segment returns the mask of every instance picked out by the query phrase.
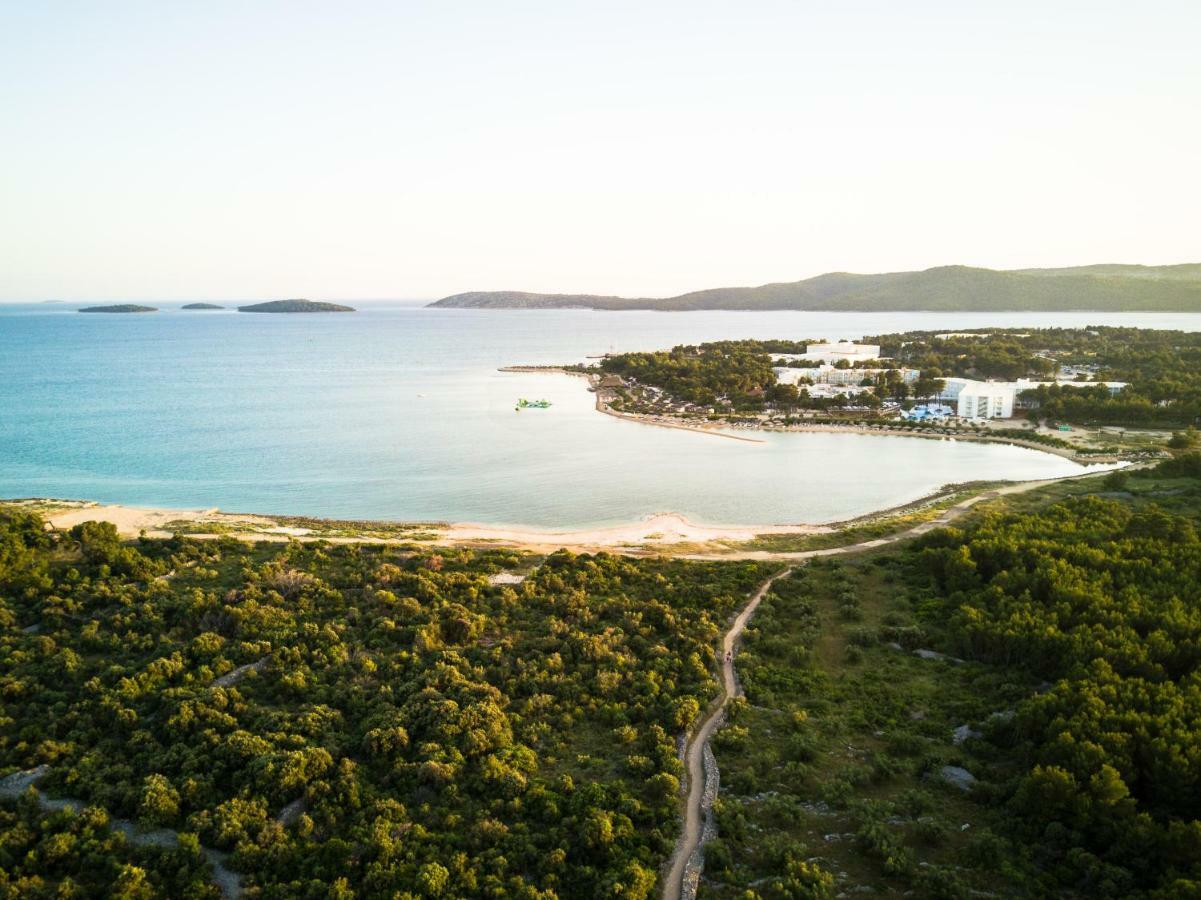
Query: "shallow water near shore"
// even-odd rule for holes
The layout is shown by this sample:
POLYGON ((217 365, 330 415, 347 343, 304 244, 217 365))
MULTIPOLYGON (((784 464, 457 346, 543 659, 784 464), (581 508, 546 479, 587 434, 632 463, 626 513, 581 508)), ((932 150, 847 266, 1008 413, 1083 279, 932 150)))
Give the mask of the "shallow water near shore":
POLYGON ((850 338, 911 329, 1110 324, 1201 330, 1201 314, 734 313, 430 310, 410 304, 362 304, 356 314, 251 316, 230 312, 183 312, 164 302, 160 314, 79 316, 70 305, 0 307, 0 497, 51 496, 140 505, 415 521, 464 521, 560 528, 627 522, 656 512, 677 511, 698 522, 733 524, 838 521, 907 502, 950 482, 1057 477, 1082 471, 1078 465, 1046 453, 1003 445, 849 434, 762 434, 763 445, 622 421, 596 412, 583 380, 560 375, 499 373, 500 365, 581 362, 587 355, 728 338, 850 338), (550 409, 513 410, 518 397, 550 399, 550 409))

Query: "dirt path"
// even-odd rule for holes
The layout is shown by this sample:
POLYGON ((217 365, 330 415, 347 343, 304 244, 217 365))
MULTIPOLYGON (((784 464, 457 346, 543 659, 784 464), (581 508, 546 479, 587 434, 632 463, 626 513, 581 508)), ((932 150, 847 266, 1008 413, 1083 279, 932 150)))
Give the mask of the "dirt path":
POLYGON ((697 560, 723 560, 738 559, 768 561, 799 561, 817 557, 860 552, 915 537, 951 523, 978 503, 998 498, 1003 495, 1021 493, 1054 483, 1071 480, 1096 474, 1090 473, 1086 475, 1074 475, 1060 478, 1011 484, 971 496, 948 508, 935 518, 898 533, 879 538, 838 547, 800 551, 738 551, 722 554, 681 554, 679 558, 697 560))
POLYGON ((716 796, 715 790, 706 795, 705 755, 710 739, 723 722, 726 705, 741 693, 734 667, 734 652, 750 618, 775 581, 788 576, 802 561, 816 557, 855 553, 907 540, 948 524, 961 516, 979 502, 1031 489, 1047 482, 1030 482, 1011 485, 970 497, 949 508, 936 518, 894 535, 840 547, 788 553, 756 552, 721 556, 699 555, 685 557, 696 559, 726 559, 735 558, 790 561, 790 565, 770 577, 758 588, 735 618, 723 637, 721 648, 720 693, 694 731, 685 748, 685 758, 688 786, 683 825, 664 884, 663 900, 693 900, 703 861, 699 852, 705 838, 703 824, 707 807, 711 805, 716 796))
MULTIPOLYGON (((740 691, 735 675, 732 653, 750 618, 775 581, 790 574, 793 567, 787 567, 769 578, 758 588, 735 618, 722 640, 721 651, 721 692, 693 733, 685 751, 688 787, 683 828, 674 853, 669 873, 665 881, 663 895, 666 900, 674 900, 683 896, 686 872, 691 868, 699 876, 700 860, 692 860, 700 848, 703 828, 703 801, 706 785, 704 758, 708 742, 723 720, 725 707, 740 691)), ((695 894, 694 884, 689 897, 695 894)))
MULTIPOLYGON (((49 771, 48 765, 41 765, 33 769, 16 772, 0 780, 0 796, 11 798, 20 797, 32 786, 39 806, 48 812, 54 812, 67 808, 78 815, 87 805, 84 801, 72 798, 49 798, 35 788, 37 784, 49 771)), ((179 846, 179 836, 177 832, 167 829, 143 829, 130 820, 109 816, 109 828, 122 834, 134 846, 174 848, 179 846)), ((242 895, 241 876, 226 865, 229 853, 202 846, 201 851, 211 867, 212 880, 226 900, 235 900, 242 895)))

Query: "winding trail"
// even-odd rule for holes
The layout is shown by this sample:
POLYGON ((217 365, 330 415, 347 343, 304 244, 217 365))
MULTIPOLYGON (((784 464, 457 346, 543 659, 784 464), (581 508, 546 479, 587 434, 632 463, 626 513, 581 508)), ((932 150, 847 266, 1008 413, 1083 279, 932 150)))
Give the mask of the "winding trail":
MULTIPOLYGON (((0 780, 0 797, 13 798, 21 797, 31 787, 34 791, 36 801, 42 809, 49 813, 67 809, 79 815, 89 804, 74 798, 48 798, 36 788, 37 783, 49 773, 49 766, 43 764, 33 769, 15 772, 0 780)), ((146 830, 130 820, 109 816, 107 821, 111 830, 122 833, 131 845, 143 847, 175 848, 179 846, 179 833, 165 828, 146 830)), ((241 875, 226 865, 229 853, 202 846, 201 851, 211 867, 212 880, 226 900, 237 900, 242 894, 241 875)))
POLYGON ((1007 494, 1019 493, 1050 482, 1043 481, 1009 485, 968 498, 948 508, 935 518, 893 535, 839 547, 793 552, 751 552, 725 556, 698 554, 683 557, 694 559, 728 559, 733 558, 787 561, 787 566, 774 574, 759 586, 736 616, 721 641, 720 694, 697 725, 686 745, 685 752, 688 792, 685 804, 683 827, 671 860, 662 895, 665 900, 693 900, 702 865, 699 852, 705 839, 703 823, 707 810, 716 796, 716 789, 706 798, 705 756, 710 739, 723 722, 725 709, 731 700, 742 694, 734 666, 734 652, 750 618, 775 582, 790 575, 798 565, 811 558, 855 553, 907 540, 948 524, 961 516, 978 503, 1007 494))
MULTIPOLYGON (((789 566, 776 573, 762 583, 737 615, 722 640, 720 694, 692 734, 685 751, 688 785, 683 829, 673 855, 671 867, 665 882, 663 895, 666 900, 674 900, 683 896, 684 877, 690 861, 699 849, 702 841, 703 800, 706 786, 704 759, 709 740, 724 718, 724 711, 731 699, 740 693, 733 664, 733 651, 750 618, 775 581, 789 575, 794 567, 789 566)), ((692 867, 699 871, 699 865, 692 867)))

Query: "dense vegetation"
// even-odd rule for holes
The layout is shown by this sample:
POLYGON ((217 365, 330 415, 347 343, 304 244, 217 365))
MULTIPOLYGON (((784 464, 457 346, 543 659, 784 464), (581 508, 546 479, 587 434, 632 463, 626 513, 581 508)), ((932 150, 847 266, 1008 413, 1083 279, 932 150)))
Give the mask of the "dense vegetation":
POLYGON ((1113 501, 1087 497, 1032 516, 992 515, 965 536, 949 531, 922 541, 921 564, 933 575, 938 615, 947 615, 954 648, 969 658, 1020 669, 1055 683, 1018 706, 1015 718, 995 738, 1022 762, 1019 776, 1005 784, 998 801, 1008 804, 1018 836, 1030 843, 1061 884, 1091 887, 1095 895, 1128 896, 1136 890, 1163 889, 1179 896, 1201 890, 1201 705, 1201 545, 1194 520, 1153 508, 1136 511, 1113 501))
POLYGON ((88 523, 67 533, 46 532, 37 516, 12 510, 0 517, 0 774, 45 765, 43 796, 80 798, 90 811, 39 813, 32 798, 0 801, 0 869, 20 896, 114 891, 130 881, 126 896, 203 894, 212 890, 196 845, 225 850, 248 891, 263 896, 649 896, 678 827, 679 764, 675 738, 713 694, 712 649, 721 624, 764 573, 755 563, 693 564, 559 553, 542 560, 501 552, 432 552, 368 545, 247 545, 232 539, 119 542, 111 526, 88 523), (178 849, 134 848, 104 824, 108 816, 181 832, 178 849), (527 571, 521 584, 491 583, 490 573, 527 571))
POLYGON ((1181 427, 1201 421, 1201 333, 1099 326, 1087 329, 998 330, 940 338, 931 332, 913 332, 878 336, 882 354, 895 358, 898 363, 921 368, 924 374, 1013 380, 1020 377, 1045 378, 1061 365, 1089 369, 1088 380, 1128 382, 1130 386, 1114 397, 1105 387, 1054 386, 1037 388, 1029 399, 1038 403, 1042 414, 1053 419, 1091 424, 1181 427))
POLYGON ((1041 418, 1086 424, 1182 428, 1201 423, 1201 333, 1096 326, 1088 329, 999 330, 941 336, 929 331, 872 336, 865 340, 880 344, 883 361, 869 364, 886 370, 865 382, 872 392, 852 398, 811 398, 804 386, 778 385, 770 366, 776 354, 803 352, 808 341, 729 341, 691 346, 678 346, 669 351, 621 354, 604 359, 602 369, 664 392, 670 400, 729 412, 756 412, 768 408, 787 415, 797 409, 831 410, 848 405, 877 408, 886 400, 906 401, 938 395, 947 376, 1004 380, 1052 380, 1064 366, 1086 381, 1119 381, 1130 385, 1115 396, 1104 384, 1050 385, 1027 391, 1021 399, 1037 409, 1041 418), (913 384, 903 384, 896 367, 918 368, 922 376, 913 384))
POLYGON ((756 287, 708 289, 667 298, 631 298, 574 294, 543 294, 509 291, 482 291, 454 295, 435 302, 433 306, 479 308, 573 308, 687 310, 708 309, 764 310, 769 309, 821 310, 947 310, 995 312, 999 310, 1128 310, 1201 311, 1201 264, 1156 267, 1104 265, 1069 268, 1001 271, 961 266, 945 266, 917 272, 873 274, 829 273, 797 282, 768 284, 756 287))
MULTIPOLYGON (((217 897, 213 851, 222 851, 250 897, 650 897, 678 827, 680 774, 676 738, 714 694, 713 649, 724 622, 768 571, 763 565, 490 551, 432 551, 405 546, 305 543, 247 545, 231 538, 120 541, 110 526, 90 523, 59 533, 19 506, 0 512, 0 896, 217 897), (5 791, 4 775, 41 770, 36 791, 5 791)), ((980 892, 1028 896, 1173 898, 1201 893, 1201 456, 1187 450, 1153 468, 1013 495, 907 544, 850 557, 812 560, 775 585, 748 630, 737 668, 746 692, 713 742, 722 772, 717 839, 708 845, 702 895, 726 898, 828 897, 853 888, 954 899, 980 892)))
POLYGON ((605 372, 619 375, 664 390, 674 398, 697 405, 718 405, 721 399, 727 399, 740 408, 750 405, 761 406, 765 392, 775 383, 771 359, 764 344, 757 341, 725 341, 696 346, 678 346, 669 351, 620 354, 603 359, 601 366, 605 372))
POLYGON ((853 884, 923 896, 962 897, 976 891, 1027 896, 1182 897, 1201 893, 1201 550, 1197 529, 1201 506, 1201 454, 1166 462, 1148 476, 1059 488, 1063 501, 1039 506, 1036 496, 979 514, 962 527, 938 530, 906 547, 839 561, 815 561, 775 589, 759 612, 738 664, 748 694, 716 741, 724 791, 718 812, 721 839, 709 850, 704 893, 725 898, 828 896, 853 884))

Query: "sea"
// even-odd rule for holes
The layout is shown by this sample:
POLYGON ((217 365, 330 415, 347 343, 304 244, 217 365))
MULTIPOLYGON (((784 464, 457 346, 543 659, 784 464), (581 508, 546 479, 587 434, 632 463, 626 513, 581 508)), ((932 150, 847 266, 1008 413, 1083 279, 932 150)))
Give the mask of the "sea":
POLYGON ((165 301, 154 314, 79 314, 77 304, 0 304, 0 498, 56 497, 145 506, 423 522, 470 522, 560 529, 627 522, 664 511, 709 524, 819 523, 843 520, 918 499, 945 484, 973 480, 1050 478, 1080 471, 1079 465, 1050 454, 1001 445, 856 434, 764 434, 762 445, 629 422, 596 412, 584 380, 563 375, 502 373, 503 365, 575 363, 601 354, 736 338, 843 339, 914 329, 1120 325, 1201 331, 1199 314, 697 312, 433 309, 406 302, 362 303, 355 314, 282 315, 187 311, 165 301), (521 398, 551 400, 549 409, 514 409, 521 398))

